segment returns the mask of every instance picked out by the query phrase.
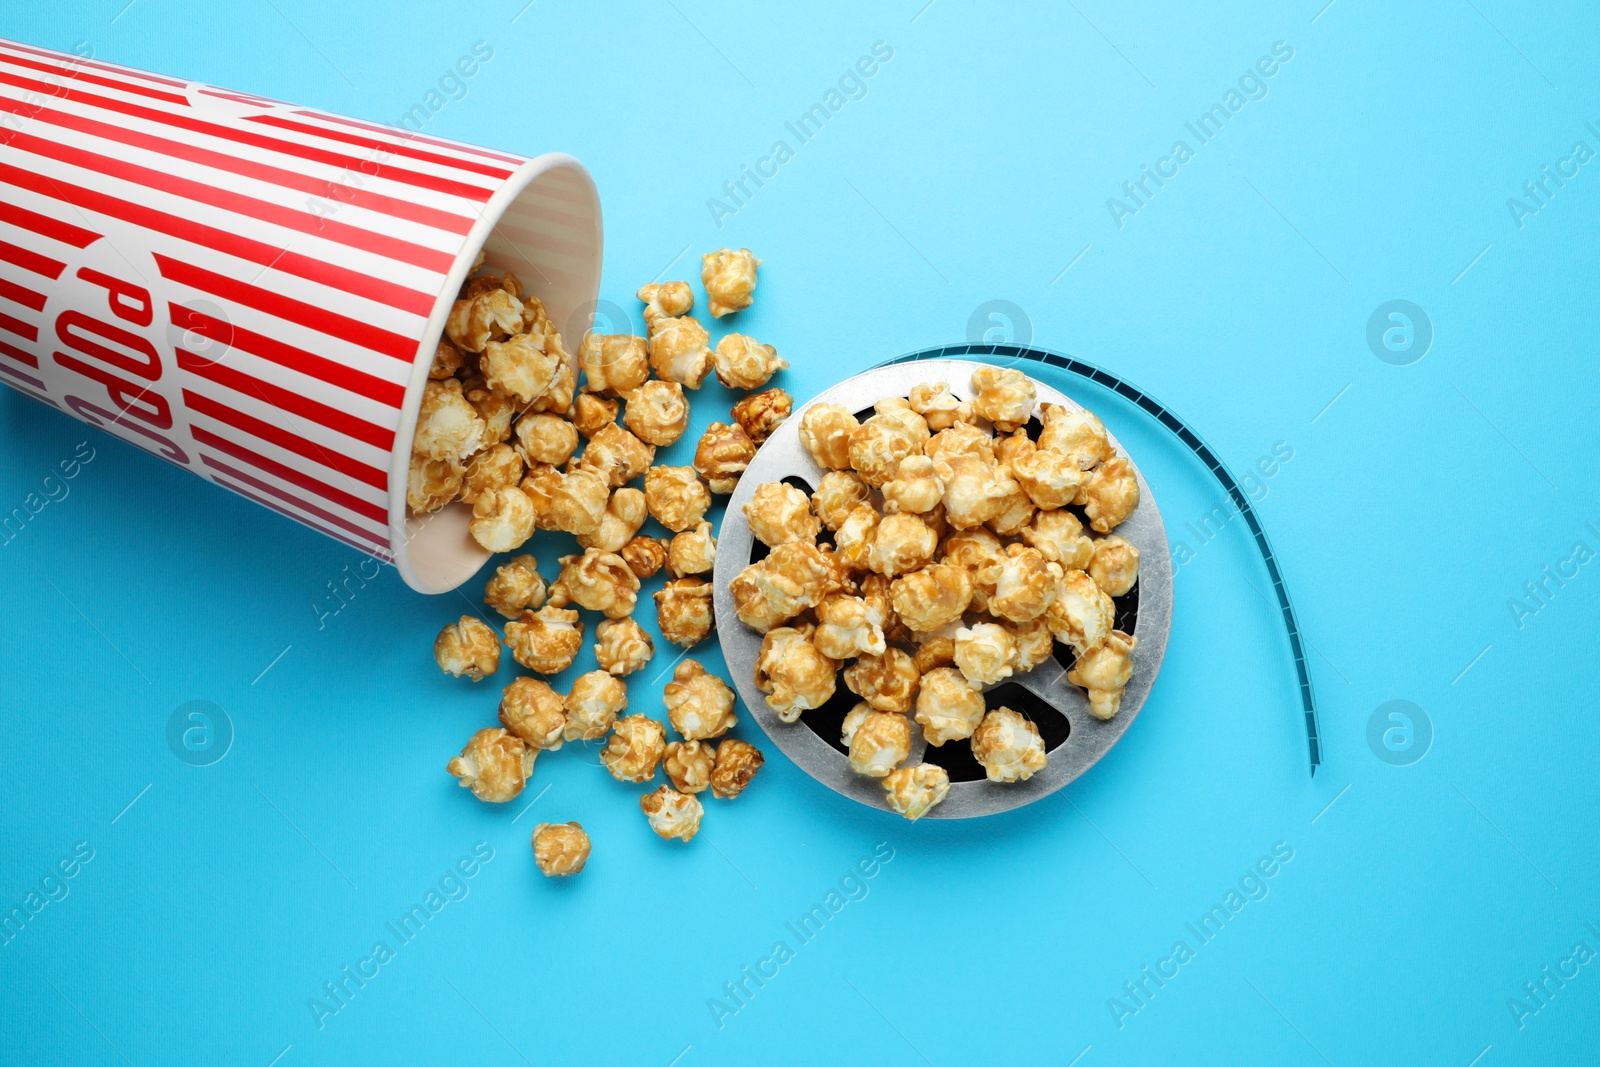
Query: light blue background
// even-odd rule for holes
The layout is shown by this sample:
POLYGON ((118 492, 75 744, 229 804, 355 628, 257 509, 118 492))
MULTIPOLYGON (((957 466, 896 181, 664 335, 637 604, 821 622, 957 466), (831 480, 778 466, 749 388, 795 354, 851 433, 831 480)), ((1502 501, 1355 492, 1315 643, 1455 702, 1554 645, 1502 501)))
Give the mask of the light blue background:
MULTIPOLYGON (((703 835, 686 848, 654 839, 635 803, 581 745, 542 757, 525 805, 477 805, 442 769, 471 731, 492 722, 501 678, 477 687, 440 675, 428 656, 433 634, 468 604, 414 594, 387 570, 320 627, 314 604, 359 556, 10 392, 0 396, 0 511, 17 506, 84 439, 97 451, 70 490, 0 550, 5 771, 0 777, 0 906, 13 907, 80 841, 94 857, 0 954, 0 1059, 7 1063, 735 1063, 1043 1063, 1528 1064, 1594 1062, 1600 1031, 1600 962, 1590 963, 1520 1028, 1506 1002, 1582 942, 1600 952, 1595 715, 1600 561, 1587 564, 1519 627, 1507 602, 1582 542, 1600 552, 1595 368, 1600 161, 1591 162, 1519 229, 1505 203, 1600 123, 1600 15, 1592 5, 1472 0, 1120 5, 1094 0, 1020 10, 953 0, 776 7, 695 0, 449 4, 108 2, 8 5, 0 35, 344 112, 392 122, 479 38, 496 54, 427 132, 522 152, 569 150, 592 168, 607 212, 604 296, 632 312, 641 282, 690 275, 700 251, 746 244, 766 259, 757 303, 739 327, 775 343, 794 365, 781 381, 800 401, 846 375, 913 348, 966 339, 972 310, 994 298, 1025 308, 1034 342, 1112 368, 1173 405, 1242 473, 1282 441, 1294 450, 1259 502, 1313 646, 1327 764, 1309 779, 1289 657, 1242 523, 1232 523, 1179 570, 1171 647, 1156 692, 1123 743, 1085 778, 1040 804, 983 822, 909 824, 841 800, 777 755, 738 802, 709 802, 703 835), (1119 230, 1105 202, 1141 173, 1278 40, 1295 54, 1230 124, 1119 230), (306 1005, 481 840, 495 858, 322 1029, 306 1005), (720 230, 706 206, 879 41, 894 58, 720 230), (1295 857, 1122 1028, 1106 1003, 1157 961, 1278 841, 1295 857), (227 757, 203 769, 176 760, 163 734, 173 709, 198 698, 223 706, 237 733, 227 757), (1416 702, 1433 722, 1432 751, 1411 767, 1380 762, 1365 740, 1371 712, 1392 698, 1416 702), (1366 345, 1368 315, 1392 298, 1424 307, 1435 337, 1420 363, 1389 366, 1366 345), (577 818, 594 836, 594 859, 580 879, 544 880, 527 854, 533 823, 577 818), (895 856, 809 945, 784 930, 883 841, 895 856), (796 955, 719 1030, 706 1003, 782 938, 796 955)), ((1137 413, 1081 388, 1142 463, 1176 540, 1223 499, 1207 474, 1137 413)), ((634 706, 655 711, 665 655, 632 682, 634 706)), ((731 399, 715 386, 697 395, 690 441, 731 399)))

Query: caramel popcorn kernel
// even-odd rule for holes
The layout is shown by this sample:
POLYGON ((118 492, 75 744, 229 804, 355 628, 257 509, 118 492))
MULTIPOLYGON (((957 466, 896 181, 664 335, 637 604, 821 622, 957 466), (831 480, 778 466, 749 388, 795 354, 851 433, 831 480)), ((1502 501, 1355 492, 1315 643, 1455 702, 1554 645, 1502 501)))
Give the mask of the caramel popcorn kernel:
POLYGON ((577 540, 581 547, 614 553, 618 553, 636 536, 646 517, 647 511, 644 495, 640 490, 624 487, 615 490, 610 496, 599 528, 592 534, 579 536, 577 540))
POLYGON ((580 469, 589 470, 604 479, 610 488, 622 487, 645 472, 654 460, 656 448, 613 421, 600 428, 591 438, 578 463, 580 469))
POLYGON ((486 728, 476 732, 458 756, 452 758, 447 765, 447 772, 457 778, 462 788, 469 788, 478 799, 493 803, 503 803, 515 798, 521 791, 532 773, 537 752, 529 748, 519 739, 502 728, 486 728))
POLYGON ((1093 470, 1088 480, 1080 490, 1076 502, 1083 505, 1092 529, 1100 533, 1108 533, 1133 513, 1139 503, 1139 490, 1136 478, 1126 457, 1114 456, 1093 470))
POLYGON ((655 575, 665 563, 667 556, 667 546, 659 539, 645 535, 636 535, 625 544, 619 553, 627 562, 636 575, 642 579, 647 579, 655 575))
POLYGON ((562 746, 564 731, 567 725, 567 712, 563 698, 544 681, 526 677, 515 678, 505 689, 499 707, 499 717, 503 726, 532 748, 539 750, 556 750, 562 746))
POLYGON ((442 336, 437 343, 434 357, 430 366, 429 379, 440 380, 450 378, 456 375, 463 363, 462 352, 442 336))
POLYGON ((1047 561, 1038 550, 1014 544, 1009 546, 1007 559, 999 568, 995 593, 989 597, 988 608, 991 613, 1014 622, 1029 622, 1044 615, 1054 601, 1064 576, 1059 564, 1047 561))
POLYGON ((1012 664, 1017 674, 1027 673, 1053 656, 1055 642, 1046 618, 1040 618, 1029 622, 1005 622, 1001 624, 1013 637, 1015 648, 1012 664))
POLYGON ((703 256, 701 278, 707 293, 709 309, 714 318, 748 308, 753 301, 753 291, 757 284, 758 269, 762 261, 745 248, 735 251, 724 248, 703 256))
POLYGON ((627 708, 628 702, 626 688, 622 681, 602 669, 581 674, 574 682, 565 700, 566 720, 562 739, 570 741, 595 740, 605 736, 612 727, 619 714, 627 708))
POLYGON ((994 684, 1013 674, 1012 662, 1014 657, 1015 641, 1011 634, 996 623, 976 623, 958 630, 954 637, 954 654, 956 666, 974 689, 994 684))
POLYGON ((1047 756, 1037 726, 1025 717, 1009 708, 1001 707, 987 713, 972 737, 971 745, 974 756, 984 767, 989 781, 1006 782, 1025 780, 1046 766, 1047 756))
POLYGON ((532 555, 525 554, 514 557, 499 566, 485 587, 485 604, 506 618, 515 620, 526 610, 536 610, 543 605, 546 595, 546 584, 537 569, 537 560, 532 555))
POLYGON ((882 655, 864 655, 844 669, 843 676, 847 688, 876 711, 910 713, 920 678, 912 656, 896 647, 888 647, 882 655))
POLYGON ((561 475, 551 490, 548 517, 551 528, 580 536, 595 534, 603 522, 610 494, 606 480, 592 471, 580 469, 561 475))
POLYGON ((953 632, 948 635, 942 632, 934 636, 926 637, 918 647, 914 657, 914 661, 918 669, 924 676, 934 669, 952 665, 954 661, 954 649, 953 632))
POLYGON ((894 580, 891 586, 892 603, 897 616, 913 631, 926 632, 935 630, 960 619, 970 604, 973 596, 973 583, 970 575, 963 567, 944 564, 929 564, 921 569, 894 580))
POLYGON ((752 534, 758 540, 770 547, 795 542, 814 543, 820 530, 820 521, 812 512, 810 502, 802 490, 779 481, 760 485, 742 509, 752 534))
POLYGON ((1067 456, 1082 470, 1086 471, 1112 457, 1113 453, 1105 427, 1093 413, 1085 409, 1071 410, 1059 404, 1046 403, 1041 406, 1042 428, 1037 440, 1038 448, 1067 456))
POLYGON ((861 655, 882 655, 887 648, 880 621, 875 621, 864 598, 841 594, 832 594, 824 598, 815 610, 818 622, 813 638, 818 650, 831 659, 842 661, 849 660, 861 655))
POLYGON ((711 777, 712 792, 718 799, 731 799, 740 795, 764 763, 764 755, 753 744, 734 738, 725 738, 717 748, 714 767, 711 777))
POLYGON ((1027 434, 1026 430, 1020 428, 1007 435, 999 435, 995 438, 994 445, 995 458, 1000 463, 1010 467, 1020 458, 1037 451, 1037 447, 1027 434))
POLYGON ((695 578, 683 578, 667 582, 666 587, 653 595, 657 605, 658 626, 664 639, 685 648, 690 648, 702 641, 714 627, 713 590, 710 582, 695 578))
POLYGON ((497 671, 499 663, 499 640, 492 628, 474 616, 464 615, 458 621, 443 628, 434 642, 434 656, 441 670, 456 677, 464 675, 476 682, 497 671))
POLYGON ((1103 644, 1111 632, 1115 617, 1115 605, 1111 598, 1083 571, 1076 570, 1065 573, 1046 616, 1046 621, 1056 639, 1071 646, 1079 656, 1103 644))
POLYGON ((1101 720, 1109 720, 1117 714, 1126 685, 1132 679, 1133 668, 1131 657, 1139 639, 1119 631, 1112 631, 1103 644, 1080 655, 1072 670, 1067 673, 1066 680, 1085 689, 1091 713, 1101 720))
POLYGON ((584 375, 583 391, 614 397, 621 397, 644 384, 650 373, 647 342, 645 338, 623 334, 605 335, 591 332, 584 337, 579 349, 579 363, 584 375))
POLYGON ((562 354, 552 383, 542 396, 528 406, 528 411, 534 413, 547 412, 569 416, 576 393, 576 373, 567 356, 562 354))
POLYGON ((681 385, 675 381, 650 380, 626 395, 627 404, 623 417, 625 425, 638 438, 652 445, 664 447, 675 443, 682 435, 688 425, 689 407, 681 385))
POLYGON ((821 468, 835 470, 850 470, 850 440, 860 425, 854 414, 842 405, 835 403, 812 404, 802 416, 799 431, 800 440, 821 468))
POLYGON ((547 343, 545 339, 527 334, 518 334, 503 342, 489 341, 484 349, 480 364, 485 381, 494 390, 529 405, 540 399, 556 384, 561 370, 566 367, 565 359, 558 346, 547 343))
POLYGON ((931 764, 920 764, 916 766, 894 770, 883 779, 888 806, 897 813, 913 821, 923 816, 947 796, 950 784, 948 773, 944 768, 931 764))
POLYGON ((944 487, 943 503, 946 517, 951 527, 961 530, 984 524, 997 517, 1022 490, 1004 466, 971 454, 946 455, 936 462, 936 469, 944 487))
POLYGON ((706 480, 712 493, 719 495, 731 494, 756 452, 756 445, 740 425, 712 422, 699 440, 693 462, 694 469, 706 480))
POLYGON ((538 673, 548 675, 559 673, 571 665, 582 645, 584 626, 576 610, 563 609, 547 605, 537 611, 525 611, 520 619, 506 623, 504 641, 517 663, 538 673))
POLYGON ((689 841, 697 834, 703 814, 703 806, 695 795, 680 793, 668 786, 663 785, 653 792, 640 797, 640 807, 648 819, 651 829, 663 839, 689 841))
POLYGON ((582 872, 591 852, 591 841, 578 822, 562 824, 541 823, 534 829, 531 841, 537 867, 547 877, 570 876, 582 872))
POLYGON ((820 603, 825 596, 839 587, 839 580, 831 560, 813 544, 797 542, 776 546, 766 558, 748 566, 730 582, 729 587, 739 618, 749 627, 763 633, 820 603))
POLYGON ((626 619, 608 619, 599 623, 596 632, 598 643, 594 646, 599 667, 612 675, 625 676, 641 669, 653 656, 653 640, 632 618, 626 619))
POLYGON ((928 744, 938 747, 951 740, 961 740, 971 737, 985 714, 986 706, 982 693, 971 687, 959 670, 949 667, 936 667, 923 675, 916 701, 915 719, 922 728, 928 744))
POLYGON ((710 522, 702 521, 696 529, 676 534, 670 543, 668 551, 667 570, 672 579, 710 573, 714 568, 716 548, 716 541, 711 532, 712 528, 710 522))
POLYGON ((923 455, 910 455, 901 460, 893 477, 881 486, 885 512, 890 514, 902 511, 921 514, 931 512, 943 502, 944 486, 938 474, 935 461, 923 455))
POLYGON ((972 407, 975 414, 993 423, 997 431, 1008 434, 1026 424, 1031 417, 1036 395, 1033 383, 1025 374, 1013 368, 998 368, 985 366, 973 371, 971 385, 975 392, 972 407))
POLYGON ((488 491, 478 498, 473 507, 473 518, 469 524, 469 533, 480 546, 492 553, 512 551, 522 546, 532 535, 535 523, 533 502, 519 488, 512 486, 488 491))
POLYGON ((762 444, 793 411, 793 397, 782 388, 773 388, 762 392, 749 395, 733 405, 730 415, 756 444, 762 444))
POLYGON ((670 531, 681 532, 697 525, 711 505, 711 495, 692 467, 652 467, 645 473, 644 490, 649 513, 670 531))
POLYGON ((1122 596, 1131 590, 1138 577, 1140 553, 1136 547, 1123 538, 1113 535, 1095 541, 1093 557, 1086 570, 1104 592, 1113 597, 1122 596))
POLYGON ((523 475, 524 466, 522 459, 511 446, 497 442, 480 451, 470 459, 466 466, 460 491, 460 499, 467 504, 475 504, 480 497, 497 489, 516 488, 523 475))
POLYGON ((1016 536, 1030 524, 1037 512, 1037 508, 1014 478, 1010 477, 1009 468, 1002 464, 996 467, 996 472, 1003 472, 1006 476, 1001 484, 1006 488, 1005 494, 996 498, 994 505, 994 513, 985 524, 997 534, 1003 537, 1016 536))
POLYGON ((717 747, 710 742, 692 740, 668 742, 661 766, 674 788, 683 793, 700 793, 710 787, 715 766, 717 747))
POLYGON ((837 531, 856 507, 865 504, 870 506, 870 490, 855 472, 829 470, 821 478, 812 497, 811 503, 813 510, 826 528, 831 531, 837 531))
POLYGON ((456 460, 432 460, 414 453, 409 466, 407 489, 407 505, 413 514, 420 515, 433 512, 454 500, 463 488, 464 467, 456 460))
POLYGON ((1039 550, 1047 560, 1060 563, 1064 570, 1087 570, 1094 555, 1094 542, 1084 534, 1080 520, 1071 511, 1058 510, 1038 512, 1028 527, 1019 532, 1026 544, 1039 550))
POLYGON ((520 282, 514 274, 505 274, 487 271, 470 278, 464 285, 459 294, 461 299, 469 301, 476 297, 493 293, 497 290, 503 290, 515 300, 520 300, 522 295, 520 282))
POLYGON ((709 672, 697 661, 690 659, 679 664, 670 683, 665 686, 664 701, 672 725, 686 740, 707 740, 721 736, 738 723, 734 713, 735 699, 733 691, 722 679, 709 672))
POLYGON ((748 391, 758 389, 765 385, 776 372, 788 368, 788 362, 777 355, 775 348, 742 334, 732 333, 722 338, 716 347, 715 372, 718 379, 724 386, 748 391))
POLYGON ((573 601, 585 609, 604 613, 610 620, 630 616, 636 604, 640 581, 622 557, 614 553, 587 548, 581 555, 569 555, 561 559, 562 568, 559 577, 549 588, 548 605, 559 608, 573 601))
POLYGON ((755 668, 755 684, 766 696, 769 707, 785 722, 796 722, 802 711, 819 707, 834 695, 838 664, 821 653, 811 641, 812 627, 807 625, 798 627, 778 627, 765 634, 755 668))
POLYGON ((685 315, 693 308, 694 297, 690 285, 685 281, 675 281, 665 283, 651 284, 641 287, 635 296, 648 306, 647 316, 652 314, 664 317, 675 317, 685 315))
POLYGON ((512 295, 497 288, 490 291, 479 291, 467 298, 456 300, 446 322, 446 334, 450 342, 464 352, 481 353, 492 340, 505 337, 520 330, 522 323, 522 307, 512 295))
POLYGON ((679 384, 691 389, 698 389, 711 372, 715 357, 708 346, 709 334, 703 326, 691 316, 671 317, 652 317, 647 315, 650 331, 648 346, 649 363, 660 380, 679 384))
POLYGON ((485 424, 484 439, 485 446, 510 441, 513 418, 520 412, 520 405, 512 399, 491 389, 480 374, 463 379, 463 395, 474 408, 485 424))
POLYGON ((853 571, 867 570, 881 518, 869 502, 858 505, 849 512, 836 530, 834 540, 836 552, 842 565, 853 571))
POLYGON ((605 426, 616 424, 620 411, 620 402, 613 398, 602 398, 592 393, 580 393, 574 400, 572 411, 572 424, 585 439, 590 439, 605 426))
POLYGON ((860 703, 844 719, 841 739, 849 748, 849 764, 856 773, 869 777, 883 778, 910 755, 910 724, 903 714, 873 710, 867 703, 860 703))
POLYGON ((908 399, 911 409, 923 417, 930 431, 937 433, 959 422, 969 422, 973 416, 970 403, 959 401, 949 390, 947 382, 923 383, 912 388, 908 399))
POLYGON ((900 621, 892 606, 892 592, 893 580, 876 572, 862 575, 858 584, 859 594, 867 604, 869 616, 885 631, 886 636, 902 627, 900 621))
POLYGON ((995 443, 992 437, 976 426, 963 422, 958 422, 932 435, 924 449, 924 453, 930 458, 937 460, 947 460, 951 457, 965 455, 992 465, 996 461, 995 443))
POLYGON ((921 516, 907 511, 884 516, 875 532, 872 546, 867 556, 867 563, 870 569, 891 578, 921 569, 931 560, 937 547, 938 537, 921 516))
POLYGON ((869 486, 880 489, 895 475, 902 461, 909 456, 922 454, 924 445, 929 438, 925 423, 909 409, 889 409, 878 411, 851 433, 849 445, 849 464, 869 486))
POLYGON ((1056 452, 1037 448, 1030 448, 1009 463, 1014 476, 1034 504, 1041 509, 1053 510, 1071 504, 1087 478, 1071 458, 1056 452))
POLYGON ((540 463, 558 466, 565 463, 576 451, 579 441, 579 433, 572 423, 556 415, 529 413, 516 420, 514 430, 521 453, 529 463, 540 463))
POLYGON ((999 570, 1009 558, 998 537, 986 528, 976 527, 947 535, 940 546, 940 562, 961 567, 967 571, 973 582, 973 606, 979 610, 987 610, 988 596, 995 591, 999 570))
POLYGON ((600 761, 616 780, 639 783, 647 781, 653 777, 665 750, 666 738, 665 728, 657 721, 641 714, 633 714, 617 720, 607 744, 600 753, 600 761))
POLYGON ((564 476, 560 470, 552 466, 540 464, 530 468, 518 486, 533 504, 535 529, 555 530, 553 507, 554 492, 561 484, 564 476))
POLYGON ((413 452, 432 459, 462 462, 483 446, 486 427, 476 408, 465 398, 461 381, 452 378, 441 381, 429 381, 425 387, 413 439, 413 452))

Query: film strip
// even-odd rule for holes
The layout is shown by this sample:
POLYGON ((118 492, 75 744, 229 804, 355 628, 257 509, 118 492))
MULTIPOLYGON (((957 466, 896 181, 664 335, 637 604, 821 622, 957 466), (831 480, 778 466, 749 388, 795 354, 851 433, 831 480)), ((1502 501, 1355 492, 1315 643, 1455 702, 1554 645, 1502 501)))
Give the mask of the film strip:
POLYGON ((927 349, 886 361, 884 365, 932 359, 990 357, 1032 360, 1077 375, 1111 391, 1135 404, 1175 435, 1214 475, 1246 522, 1272 582, 1294 660, 1308 740, 1311 773, 1314 777, 1322 759, 1315 699, 1302 635, 1277 559, 1255 509, 1233 475, 1213 450, 1185 423, 1167 407, 1133 385, 1100 368, 1068 356, 1023 345, 1000 343, 967 343, 927 349))

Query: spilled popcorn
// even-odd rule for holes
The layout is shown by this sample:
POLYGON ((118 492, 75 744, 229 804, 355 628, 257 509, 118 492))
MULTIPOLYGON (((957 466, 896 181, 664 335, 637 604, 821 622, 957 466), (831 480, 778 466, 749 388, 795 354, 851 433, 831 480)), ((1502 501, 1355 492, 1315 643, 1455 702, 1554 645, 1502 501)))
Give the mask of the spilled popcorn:
MULTIPOLYGON (((479 730, 447 765, 448 772, 483 802, 504 803, 523 793, 538 756, 572 742, 599 742, 599 763, 617 781, 645 785, 662 769, 670 783, 638 798, 648 826, 661 837, 688 843, 697 833, 705 812, 698 793, 729 801, 747 789, 765 760, 758 747, 728 735, 737 722, 733 689, 693 657, 682 656, 648 714, 629 708, 628 680, 656 655, 652 638, 636 620, 642 583, 665 568, 669 581, 653 597, 661 637, 689 652, 715 629, 710 580, 717 549, 713 523, 705 517, 716 495, 730 494, 764 438, 793 410, 792 397, 769 381, 789 365, 773 347, 743 333, 729 333, 712 349, 707 329, 693 316, 694 290, 682 280, 641 287, 648 336, 586 334, 573 355, 541 303, 510 273, 483 272, 481 255, 451 312, 434 356, 415 431, 407 497, 411 516, 424 516, 458 500, 472 509, 467 534, 486 551, 511 554, 496 566, 484 589, 484 605, 506 621, 501 635, 485 620, 469 614, 443 628, 433 646, 440 670, 478 682, 499 670, 502 644, 527 675, 514 678, 501 693, 498 726, 479 730), (657 465, 656 452, 681 440, 689 424, 690 396, 714 372, 721 385, 751 393, 700 438, 690 467, 657 465), (524 547, 536 531, 565 532, 575 543, 549 578, 524 547), (598 666, 558 692, 547 680, 571 667, 586 642, 592 643, 598 666), (661 524, 666 538, 640 533, 648 519, 661 524)), ((747 250, 722 249, 705 257, 702 277, 714 318, 750 307, 760 262, 747 250)), ((530 841, 537 869, 551 878, 579 874, 590 857, 591 839, 578 822, 538 824, 530 841)), ((782 521, 798 523, 797 538, 816 524, 804 494, 790 500, 782 521)))
MULTIPOLYGON (((440 669, 478 682, 498 670, 501 646, 532 676, 515 678, 502 693, 499 728, 481 729, 447 768, 462 786, 489 803, 515 799, 533 774, 535 757, 571 742, 597 742, 599 763, 618 782, 649 787, 660 772, 668 782, 638 797, 647 826, 663 839, 691 842, 705 817, 704 797, 731 800, 748 788, 765 761, 758 747, 729 734, 737 723, 734 690, 689 653, 715 629, 712 580, 718 546, 711 512, 718 497, 733 493, 760 446, 794 411, 794 399, 771 380, 790 365, 772 346, 739 332, 712 344, 687 281, 640 287, 648 336, 587 334, 571 353, 543 307, 511 273, 476 272, 463 288, 435 356, 416 429, 407 502, 417 516, 459 500, 473 510, 468 534, 486 551, 509 554, 486 583, 484 605, 506 620, 502 634, 472 615, 445 626, 434 645, 440 669), (654 640, 636 620, 645 582, 664 571, 665 584, 651 595, 661 639, 682 649, 660 693, 630 710, 628 679, 656 657, 654 640), (693 394, 712 377, 747 394, 695 441, 690 465, 657 462, 657 452, 685 438, 693 394), (523 548, 537 530, 566 533, 575 543, 549 576, 523 548), (599 665, 560 693, 544 679, 567 670, 588 642, 599 665)), ((778 719, 791 724, 845 690, 856 699, 838 738, 853 771, 881 783, 887 808, 915 821, 949 796, 949 772, 934 763, 909 761, 919 745, 963 744, 993 783, 1023 782, 1049 764, 1039 727, 1016 709, 987 705, 983 691, 1050 659, 1058 643, 1075 654, 1067 680, 1082 689, 1095 717, 1115 717, 1132 676, 1137 639, 1116 629, 1115 601, 1138 583, 1139 550, 1113 532, 1139 506, 1138 480, 1092 412, 1039 401, 1032 380, 1010 367, 976 369, 965 401, 944 382, 926 382, 858 414, 838 404, 812 404, 798 424, 799 440, 824 472, 812 493, 782 482, 758 486, 741 514, 767 555, 743 569, 727 588, 741 623, 763 636, 753 679, 778 719)), ((761 261, 744 248, 705 255, 701 277, 714 319, 751 307, 761 261)), ((537 867, 550 877, 580 873, 592 846, 579 824, 539 824, 532 841, 537 867)))

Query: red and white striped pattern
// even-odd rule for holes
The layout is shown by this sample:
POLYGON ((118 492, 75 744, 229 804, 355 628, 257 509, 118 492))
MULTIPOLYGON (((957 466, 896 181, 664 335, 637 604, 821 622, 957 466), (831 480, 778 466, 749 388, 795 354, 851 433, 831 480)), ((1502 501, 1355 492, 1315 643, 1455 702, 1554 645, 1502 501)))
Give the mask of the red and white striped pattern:
MULTIPOLYGON (((390 533, 403 509, 404 484, 391 487, 392 457, 411 437, 402 419, 410 383, 453 268, 468 254, 464 243, 492 197, 526 164, 525 159, 0 40, 0 380, 366 552, 390 559, 399 549, 390 533), (76 313, 148 341, 161 360, 158 377, 116 372, 130 386, 120 393, 84 373, 82 350, 57 358, 86 332, 62 324, 76 313), (119 315, 104 281, 82 280, 85 268, 148 294, 151 322, 119 315), (163 401, 172 414, 170 428, 140 420, 137 409, 163 401)), ((516 201, 514 222, 488 246, 538 243, 541 281, 583 299, 586 226, 573 218, 592 191, 575 171, 516 201)), ((110 344, 91 326, 91 340, 110 344)))

